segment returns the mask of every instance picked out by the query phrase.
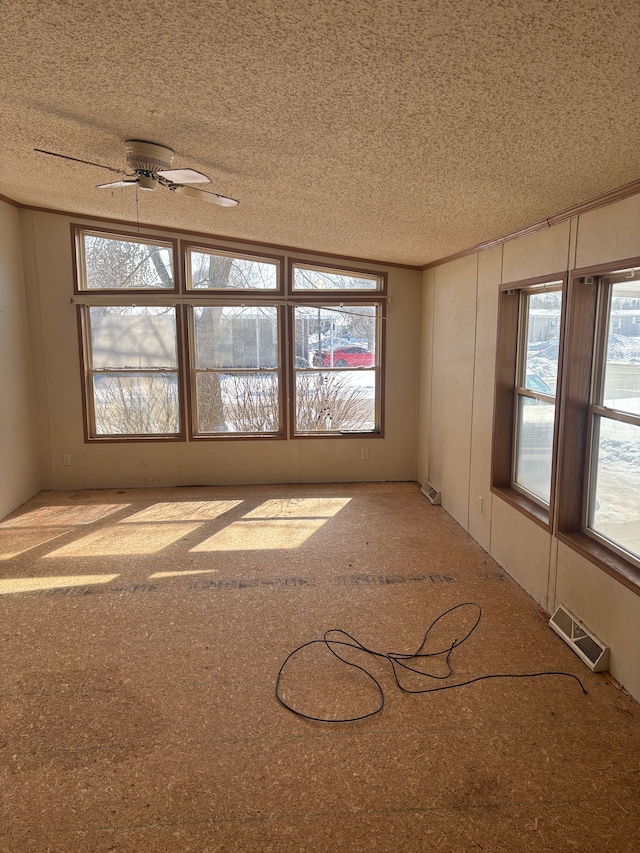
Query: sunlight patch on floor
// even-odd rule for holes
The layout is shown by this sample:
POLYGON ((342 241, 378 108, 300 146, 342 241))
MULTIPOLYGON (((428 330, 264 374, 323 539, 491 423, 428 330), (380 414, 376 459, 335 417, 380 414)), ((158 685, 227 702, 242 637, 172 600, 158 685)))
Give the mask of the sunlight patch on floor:
POLYGON ((118 578, 120 574, 104 574, 98 575, 59 576, 6 579, 0 579, 0 595, 70 587, 74 587, 108 583, 118 578))
POLYGON ((0 522, 0 529, 7 528, 53 526, 59 525, 70 526, 91 524, 128 507, 129 503, 118 503, 116 504, 80 504, 73 506, 63 506, 59 505, 39 507, 13 517, 9 517, 0 522))
POLYGON ((265 501, 257 507, 247 513, 244 517, 249 519, 254 518, 328 518, 334 516, 350 502, 351 498, 300 498, 296 499, 272 499, 265 501))
POLYGON ((121 555, 140 555, 157 553, 188 534, 199 528, 200 524, 183 524, 170 522, 159 524, 142 524, 127 526, 110 526, 89 534, 47 554, 46 558, 73 557, 105 557, 121 555))
POLYGON ((240 500, 224 500, 222 501, 207 501, 159 502, 123 519, 119 523, 133 523, 163 521, 201 521, 216 519, 244 502, 240 500))
POLYGON ((237 551, 286 550, 300 547, 305 541, 326 523, 326 519, 271 519, 263 521, 251 521, 243 520, 235 522, 197 545, 191 551, 197 553, 223 551, 237 551))
POLYGON ((0 529, 0 560, 6 560, 10 559, 71 532, 71 528, 59 528, 54 530, 50 529, 0 529))

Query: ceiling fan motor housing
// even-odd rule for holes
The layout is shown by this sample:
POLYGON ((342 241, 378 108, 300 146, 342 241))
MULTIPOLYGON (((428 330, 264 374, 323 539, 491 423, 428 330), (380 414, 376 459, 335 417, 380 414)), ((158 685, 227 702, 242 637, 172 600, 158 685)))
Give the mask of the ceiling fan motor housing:
POLYGON ((140 172, 154 174, 161 171, 170 169, 175 153, 169 148, 153 143, 140 140, 126 140, 126 163, 136 173, 140 172))

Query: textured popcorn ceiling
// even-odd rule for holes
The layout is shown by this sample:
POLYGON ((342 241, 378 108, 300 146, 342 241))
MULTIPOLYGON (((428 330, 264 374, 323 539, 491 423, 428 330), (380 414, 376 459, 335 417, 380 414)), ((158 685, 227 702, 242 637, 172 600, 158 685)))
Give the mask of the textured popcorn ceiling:
POLYGON ((107 171, 34 153, 35 146, 123 168, 125 138, 141 138, 173 147, 176 167, 191 166, 209 175, 215 191, 241 200, 238 209, 224 209, 162 191, 138 194, 140 221, 322 251, 413 264, 426 263, 502 235, 640 178, 639 36, 640 8, 637 1, 533 0, 438 0, 164 0, 160 2, 4 0, 0 44, 0 194, 22 203, 113 218, 136 219, 135 189, 97 190, 94 185, 112 179, 107 171))

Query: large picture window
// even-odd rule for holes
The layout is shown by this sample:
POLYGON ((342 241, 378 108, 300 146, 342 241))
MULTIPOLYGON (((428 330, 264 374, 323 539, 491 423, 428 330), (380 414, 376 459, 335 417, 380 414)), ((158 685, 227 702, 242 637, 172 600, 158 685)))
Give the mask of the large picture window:
POLYGON ((80 327, 86 437, 87 441, 276 439, 321 437, 336 438, 362 434, 383 435, 382 392, 386 279, 385 274, 290 259, 286 268, 282 257, 187 241, 162 240, 153 236, 99 231, 73 226, 76 255, 76 298, 80 327))

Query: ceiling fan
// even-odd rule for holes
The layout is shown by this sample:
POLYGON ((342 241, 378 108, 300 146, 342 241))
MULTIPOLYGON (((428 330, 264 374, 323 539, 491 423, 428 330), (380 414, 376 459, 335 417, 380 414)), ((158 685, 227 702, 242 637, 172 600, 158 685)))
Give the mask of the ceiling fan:
POLYGON ((153 190, 159 185, 174 193, 196 198, 225 207, 233 207, 239 204, 238 200, 200 189, 190 185, 195 184, 211 183, 206 175, 192 169, 171 169, 175 153, 170 148, 142 140, 126 140, 126 162, 133 175, 120 169, 40 149, 33 149, 37 152, 98 167, 124 176, 120 180, 98 185, 97 188, 112 188, 136 185, 142 190, 153 190))

